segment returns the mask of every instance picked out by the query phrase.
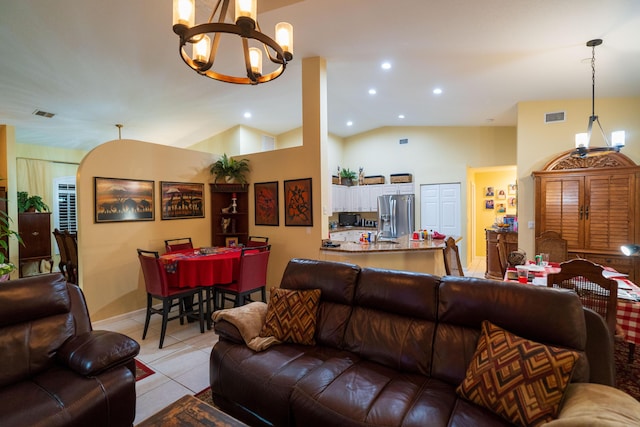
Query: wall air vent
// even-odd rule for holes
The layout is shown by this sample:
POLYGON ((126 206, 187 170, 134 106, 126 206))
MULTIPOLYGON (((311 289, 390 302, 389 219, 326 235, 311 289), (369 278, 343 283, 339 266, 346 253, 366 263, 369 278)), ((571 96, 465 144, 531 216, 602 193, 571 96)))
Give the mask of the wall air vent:
POLYGON ((549 123, 564 122, 565 120, 565 111, 561 111, 557 112, 553 112, 545 113, 545 123, 549 123))
POLYGON ((55 114, 40 110, 35 110, 33 113, 34 115, 50 118, 54 117, 55 114))

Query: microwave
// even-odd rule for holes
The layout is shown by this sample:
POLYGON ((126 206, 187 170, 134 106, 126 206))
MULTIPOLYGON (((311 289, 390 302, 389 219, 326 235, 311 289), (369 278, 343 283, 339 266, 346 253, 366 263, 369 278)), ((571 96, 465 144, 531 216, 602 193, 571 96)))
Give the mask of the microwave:
POLYGON ((339 213, 339 225, 342 226, 354 226, 358 223, 360 219, 360 215, 359 214, 351 213, 339 213))

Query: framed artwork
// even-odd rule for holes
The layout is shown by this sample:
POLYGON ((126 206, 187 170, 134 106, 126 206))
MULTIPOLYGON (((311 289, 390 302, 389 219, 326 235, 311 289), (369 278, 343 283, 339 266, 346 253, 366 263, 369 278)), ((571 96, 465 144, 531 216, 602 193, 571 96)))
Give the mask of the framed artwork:
POLYGON ((511 195, 515 195, 517 191, 517 184, 509 184, 508 187, 508 194, 511 195))
POLYGON ((161 195, 161 220, 193 218, 204 218, 204 183, 193 183, 167 182, 163 181, 160 183, 161 195))
POLYGON ((94 177, 94 221, 97 223, 131 221, 155 221, 154 212, 155 199, 154 194, 154 181, 148 180, 136 180, 112 178, 94 177))
POLYGON ((504 203, 500 203, 498 204, 497 205, 497 212, 500 213, 506 213, 506 207, 504 203))
POLYGON ((285 218, 285 226, 313 226, 312 207, 312 178, 304 178, 306 179, 288 180, 284 181, 285 218))
POLYGON ((279 224, 279 215, 278 182, 274 181, 275 182, 254 183, 255 212, 255 225, 278 226, 279 224))
POLYGON ((517 199, 514 197, 509 197, 508 200, 508 206, 511 207, 516 207, 517 203, 517 199))
POLYGON ((494 187, 490 186, 485 188, 485 197, 494 197, 494 187))
POLYGON ((506 195, 505 190, 501 189, 502 190, 499 190, 496 197, 498 198, 496 199, 506 199, 506 195))
POLYGON ((494 209, 494 200, 492 199, 488 199, 490 200, 485 200, 485 209, 494 209))
POLYGON ((225 246, 228 247, 237 247, 238 245, 238 237, 228 237, 226 238, 225 239, 225 246))

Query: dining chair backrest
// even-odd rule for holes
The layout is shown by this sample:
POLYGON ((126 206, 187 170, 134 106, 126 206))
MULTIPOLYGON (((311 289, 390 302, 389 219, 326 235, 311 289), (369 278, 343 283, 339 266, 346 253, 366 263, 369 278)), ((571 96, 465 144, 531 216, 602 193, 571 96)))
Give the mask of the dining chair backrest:
POLYGON ((568 245, 566 240, 561 238, 561 237, 558 233, 551 231, 546 231, 536 238, 535 244, 536 250, 536 254, 543 253, 549 254, 549 261, 559 263, 564 262, 568 260, 568 245))
POLYGON ((508 256, 506 242, 505 240, 506 238, 504 234, 498 234, 496 247, 497 249, 499 265, 501 270, 502 277, 504 277, 509 264, 508 261, 508 256))
POLYGON ((145 282, 146 291, 150 294, 160 296, 168 296, 168 288, 169 288, 164 268, 160 261, 158 252, 145 250, 141 249, 137 249, 138 257, 140 261, 145 282))
POLYGON ((612 335, 615 336, 615 332, 617 308, 617 292, 618 286, 616 281, 612 279, 608 279, 603 276, 604 267, 590 261, 582 259, 574 259, 560 264, 560 272, 547 275, 547 286, 574 290, 580 298, 584 306, 594 310, 604 318, 612 335))
MULTIPOLYGON (((56 242, 59 249, 60 259, 60 265, 66 266, 69 261, 69 252, 66 246, 65 237, 64 232, 59 230, 60 229, 55 228, 53 232, 54 237, 56 242)), ((63 271, 62 269, 61 267, 61 271, 63 271)))
POLYGON ((192 239, 189 237, 183 238, 169 239, 165 240, 165 246, 166 252, 170 252, 175 251, 187 249, 193 249, 192 239))
POLYGON ((459 250, 455 240, 453 237, 448 237, 445 241, 445 246, 443 249, 443 255, 444 259, 445 271, 447 275, 460 276, 464 276, 464 275, 459 255, 459 250))
POLYGON ((243 248, 240 259, 237 282, 237 292, 242 292, 266 286, 268 261, 270 254, 270 245, 264 246, 243 248))
POLYGON ((249 247, 263 246, 268 244, 269 239, 268 237, 258 236, 249 236, 246 246, 249 247))

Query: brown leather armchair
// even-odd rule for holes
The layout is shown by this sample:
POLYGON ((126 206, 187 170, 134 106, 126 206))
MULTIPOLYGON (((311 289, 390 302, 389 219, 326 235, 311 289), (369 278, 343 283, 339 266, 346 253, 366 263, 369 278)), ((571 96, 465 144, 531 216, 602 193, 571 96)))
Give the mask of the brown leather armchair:
POLYGON ((117 332, 93 331, 84 297, 80 288, 67 282, 62 274, 46 274, 5 282, 0 285, 0 346, 2 357, 0 368, 0 418, 3 427, 24 426, 131 426, 135 417, 136 394, 135 389, 135 357, 139 351, 138 342, 117 332))

